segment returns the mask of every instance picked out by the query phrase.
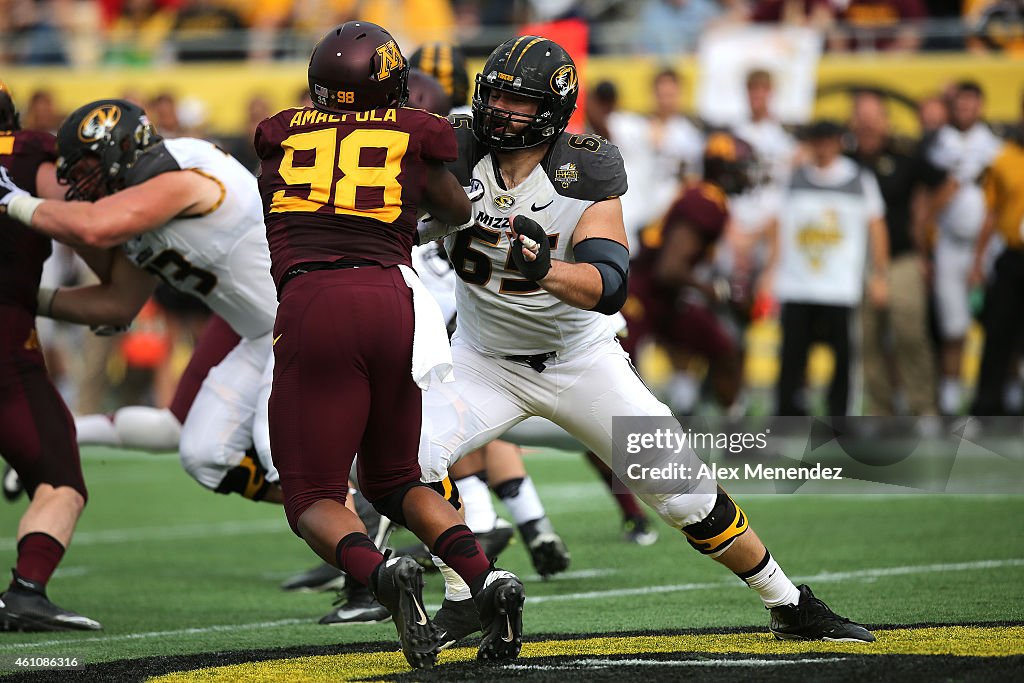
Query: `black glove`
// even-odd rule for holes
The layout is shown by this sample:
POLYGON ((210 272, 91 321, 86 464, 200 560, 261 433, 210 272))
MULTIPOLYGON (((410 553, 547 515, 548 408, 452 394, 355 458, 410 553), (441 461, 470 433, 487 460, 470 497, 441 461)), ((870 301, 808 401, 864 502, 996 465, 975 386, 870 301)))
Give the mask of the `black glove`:
POLYGON ((537 282, 544 278, 548 273, 551 267, 551 258, 550 245, 547 234, 537 222, 524 215, 517 215, 514 219, 512 227, 514 243, 511 252, 513 261, 522 275, 529 280, 537 282), (529 261, 523 254, 523 248, 527 248, 536 255, 535 260, 529 261), (532 241, 525 244, 521 241, 520 236, 532 241))

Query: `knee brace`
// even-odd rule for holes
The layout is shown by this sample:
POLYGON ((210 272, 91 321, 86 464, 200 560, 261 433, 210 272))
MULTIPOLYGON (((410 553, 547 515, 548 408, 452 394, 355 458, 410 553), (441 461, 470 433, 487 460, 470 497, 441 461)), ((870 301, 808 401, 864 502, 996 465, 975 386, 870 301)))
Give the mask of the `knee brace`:
POLYGON ((254 449, 249 449, 240 463, 228 470, 221 481, 214 490, 217 493, 224 494, 237 493, 253 501, 259 501, 264 498, 270 486, 266 479, 264 470, 257 458, 254 449))
POLYGON ((711 511, 702 521, 686 526, 681 529, 691 546, 703 554, 715 557, 726 551, 733 541, 748 529, 748 521, 745 514, 720 486, 715 504, 711 511))
POLYGON ((447 476, 442 481, 426 484, 436 491, 450 503, 458 512, 462 507, 461 494, 454 480, 447 476))
POLYGON ((451 503, 456 510, 460 509, 461 504, 458 500, 458 488, 446 477, 442 481, 432 483, 420 482, 411 482, 400 487, 388 494, 371 502, 374 508, 382 515, 386 516, 393 522, 402 526, 406 526, 406 520, 402 509, 402 505, 405 497, 411 489, 418 487, 424 487, 432 489, 451 503))

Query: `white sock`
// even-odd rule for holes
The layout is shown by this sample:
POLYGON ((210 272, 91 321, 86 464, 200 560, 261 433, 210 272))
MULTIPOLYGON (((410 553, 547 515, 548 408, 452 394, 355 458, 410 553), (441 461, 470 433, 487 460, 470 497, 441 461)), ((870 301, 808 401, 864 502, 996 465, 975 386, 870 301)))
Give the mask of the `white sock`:
POLYGON ((111 419, 105 415, 95 414, 76 417, 74 421, 77 434, 77 442, 81 445, 97 445, 117 447, 121 447, 121 440, 111 419))
POLYGON ((667 388, 669 404, 674 413, 688 414, 692 413, 700 395, 700 385, 694 376, 687 372, 675 372, 672 377, 667 388))
POLYGON ((474 534, 492 531, 495 527, 497 516, 487 484, 475 475, 454 481, 461 496, 465 512, 465 520, 466 524, 474 534))
POLYGON ((114 424, 123 447, 161 452, 178 450, 182 425, 169 410, 143 406, 129 406, 119 409, 114 416, 114 424))
POLYGON ((510 480, 494 488, 508 510, 517 526, 546 516, 546 512, 541 501, 531 478, 527 476, 521 480, 510 480))
POLYGON ((470 588, 466 582, 452 569, 447 565, 437 555, 432 555, 432 561, 439 569, 445 581, 445 598, 451 601, 461 601, 466 600, 472 597, 470 588))
POLYGON ((959 414, 962 403, 962 386, 959 378, 947 377, 943 377, 940 384, 939 399, 939 407, 940 413, 947 415, 955 415, 959 414))
POLYGON ((767 608, 775 607, 781 605, 796 605, 799 601, 800 592, 766 549, 765 557, 756 569, 756 573, 748 576, 739 576, 749 587, 757 591, 767 608))

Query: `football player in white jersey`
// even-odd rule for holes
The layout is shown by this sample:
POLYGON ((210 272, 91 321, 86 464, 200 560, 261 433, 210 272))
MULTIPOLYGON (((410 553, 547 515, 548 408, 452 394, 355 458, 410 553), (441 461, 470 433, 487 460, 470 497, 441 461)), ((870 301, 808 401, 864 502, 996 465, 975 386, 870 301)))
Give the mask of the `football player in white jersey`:
POLYGON ((963 389, 960 379, 963 348, 972 317, 968 280, 973 262, 974 248, 986 217, 984 194, 980 183, 983 174, 1002 147, 1002 142, 982 119, 983 94, 979 85, 969 80, 956 85, 950 109, 950 122, 938 130, 927 152, 928 161, 934 166, 948 173, 948 181, 933 194, 933 210, 937 208, 938 237, 934 249, 934 294, 942 340, 941 366, 942 376, 939 388, 939 409, 941 414, 952 415, 959 414, 963 406, 963 389))
MULTIPOLYGON (((455 116, 453 122, 460 145, 458 162, 450 166, 464 186, 482 185, 484 195, 474 203, 474 221, 455 228, 422 231, 421 242, 453 229, 445 244, 459 278, 456 291, 459 322, 452 342, 456 381, 425 392, 420 457, 425 481, 443 480, 449 465, 531 415, 541 416, 559 425, 611 465, 613 416, 671 416, 671 411, 648 391, 616 340, 606 317, 617 312, 625 301, 629 258, 619 197, 627 187, 619 150, 602 138, 564 133, 578 95, 578 75, 572 59, 562 47, 542 37, 524 36, 507 41, 493 51, 476 79, 472 118, 455 116)), ((874 637, 863 627, 837 616, 804 586, 795 587, 748 525, 745 515, 728 495, 713 483, 708 492, 685 494, 645 494, 641 496, 667 523, 680 530, 695 548, 721 562, 757 591, 771 612, 771 631, 779 638, 873 641, 874 637)), ((447 644, 474 631, 468 592, 451 581, 434 624, 445 630, 447 644)), ((685 456, 695 464, 697 456, 691 451, 685 456)))
POLYGON ((179 452, 184 469, 202 485, 219 493, 238 493, 250 499, 280 503, 280 493, 267 448, 260 458, 246 453, 253 447, 254 419, 263 371, 272 356, 272 331, 277 304, 259 192, 253 175, 229 155, 207 141, 188 138, 161 140, 142 109, 124 100, 99 100, 80 107, 66 119, 58 133, 57 179, 68 186, 66 201, 41 200, 23 192, 9 203, 9 214, 34 229, 80 249, 101 280, 99 285, 40 291, 40 314, 80 324, 127 326, 152 292, 158 279, 203 301, 241 337, 236 347, 207 375, 181 430, 179 452))

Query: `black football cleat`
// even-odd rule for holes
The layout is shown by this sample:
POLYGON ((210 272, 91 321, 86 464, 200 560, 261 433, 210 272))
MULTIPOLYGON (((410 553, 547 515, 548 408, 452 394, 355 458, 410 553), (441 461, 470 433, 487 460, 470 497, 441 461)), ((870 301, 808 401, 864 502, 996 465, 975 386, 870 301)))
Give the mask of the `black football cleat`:
POLYGON ((331 590, 342 590, 346 584, 346 575, 342 571, 327 563, 322 563, 308 570, 292 576, 284 581, 281 585, 281 590, 299 592, 325 592, 331 590))
POLYGON ((630 517, 625 520, 623 525, 624 531, 624 539, 628 542, 643 546, 648 546, 654 544, 658 539, 658 532, 652 527, 650 522, 647 517, 640 515, 635 517, 630 517))
POLYGON ((531 561, 538 574, 544 579, 567 570, 571 560, 571 556, 564 542, 554 530, 547 516, 522 524, 519 528, 530 555, 531 561))
POLYGON ((485 581, 483 589, 473 598, 479 611, 479 622, 483 637, 478 649, 477 657, 478 661, 501 662, 512 660, 519 655, 522 645, 522 613, 525 600, 525 589, 520 580, 512 573, 502 570, 492 570, 485 581))
POLYGON ((865 627, 835 613, 822 601, 814 596, 809 586, 799 585, 800 597, 798 605, 784 605, 771 608, 770 631, 777 640, 812 640, 850 642, 874 642, 875 638, 865 627))
POLYGON ((487 558, 493 563, 500 554, 506 549, 513 539, 514 533, 514 527, 509 523, 499 517, 495 526, 491 531, 475 533, 477 539, 487 558))
POLYGON ((434 617, 433 622, 440 634, 440 649, 443 650, 454 645, 460 640, 480 631, 481 623, 476 603, 473 599, 454 601, 445 598, 441 607, 434 617))
POLYGON ((433 666, 436 660, 439 645, 438 632, 426 614, 422 597, 423 583, 423 568, 408 556, 387 560, 379 570, 375 598, 391 613, 400 638, 404 655, 412 668, 425 668, 433 666))
POLYGON ((15 573, 15 583, 0 596, 0 630, 33 632, 40 631, 69 631, 76 630, 97 631, 102 629, 101 624, 93 619, 59 607, 50 601, 46 595, 44 587, 37 583, 23 578, 15 573))
POLYGON ((319 620, 320 624, 330 625, 337 624, 357 624, 382 623, 391 619, 391 615, 386 608, 375 599, 368 588, 355 581, 349 581, 344 589, 338 593, 338 599, 333 602, 335 608, 319 620))

